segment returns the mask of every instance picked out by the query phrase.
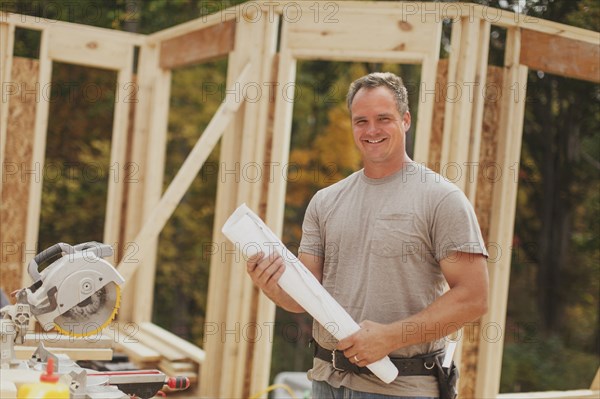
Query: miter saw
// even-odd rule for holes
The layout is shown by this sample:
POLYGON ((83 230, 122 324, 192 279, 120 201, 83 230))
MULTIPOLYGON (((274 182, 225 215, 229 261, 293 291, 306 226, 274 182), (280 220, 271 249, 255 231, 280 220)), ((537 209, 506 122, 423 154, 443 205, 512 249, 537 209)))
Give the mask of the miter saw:
POLYGON ((189 388, 189 380, 185 377, 168 377, 159 370, 146 370, 115 372, 100 372, 84 369, 64 355, 55 355, 41 343, 28 361, 18 361, 14 353, 14 344, 23 344, 32 317, 38 320, 44 330, 55 329, 64 334, 76 337, 84 337, 96 334, 106 327, 115 317, 120 305, 121 287, 125 280, 112 265, 103 259, 113 255, 112 247, 94 241, 73 246, 63 243, 54 245, 35 256, 28 265, 28 273, 34 284, 16 292, 17 303, 0 308, 0 373, 39 371, 55 363, 62 380, 69 385, 70 399, 128 399, 133 395, 140 398, 151 398, 166 384, 171 390, 180 390, 189 388), (40 266, 51 261, 49 265, 40 272, 40 266))
POLYGON ((24 296, 31 307, 31 311, 46 331, 54 327, 63 334, 82 337, 96 334, 109 324, 115 317, 120 305, 120 286, 124 283, 124 279, 110 263, 103 259, 114 254, 111 246, 94 241, 73 246, 62 243, 56 244, 34 257, 28 265, 28 273, 35 283, 29 287, 20 291, 18 295, 24 296), (40 272, 39 265, 59 255, 62 256, 40 272))
POLYGON ((88 242, 74 246, 63 243, 56 244, 36 255, 30 262, 27 270, 34 284, 16 292, 17 303, 0 309, 2 328, 2 365, 6 366, 7 357, 13 358, 14 350, 8 347, 11 341, 22 345, 31 316, 35 317, 46 331, 56 328, 60 333, 77 337, 83 337, 97 334, 114 319, 120 305, 120 287, 125 281, 114 267, 103 258, 113 256, 112 246, 95 242, 88 242), (58 258, 40 272, 39 265, 58 258))

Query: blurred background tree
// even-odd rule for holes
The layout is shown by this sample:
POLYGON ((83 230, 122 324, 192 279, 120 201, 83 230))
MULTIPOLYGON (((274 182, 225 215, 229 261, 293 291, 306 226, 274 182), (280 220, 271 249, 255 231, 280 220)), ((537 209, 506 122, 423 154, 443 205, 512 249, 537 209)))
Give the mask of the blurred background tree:
MULTIPOLYGON (((502 392, 587 388, 600 361, 599 301, 600 279, 600 86, 595 84, 529 71, 523 145, 519 173, 519 189, 506 331, 520 331, 506 335, 501 387, 502 392)), ((42 248, 59 241, 74 243, 102 239, 107 180, 112 177, 109 153, 115 80, 114 72, 54 63, 53 80, 60 83, 52 93, 46 162, 59 168, 45 171, 39 242, 42 248), (93 101, 83 88, 92 82, 100 91, 93 101)), ((348 84, 357 77, 376 70, 389 70, 400 74, 409 88, 412 115, 417 116, 419 68, 403 65, 301 61, 298 68, 283 239, 293 249, 299 245, 303 214, 310 197, 319 189, 337 181, 361 167, 354 145, 344 100, 348 84)), ((153 321, 201 346, 202 340, 210 259, 204 251, 212 236, 215 194, 219 163, 217 148, 209 158, 209 167, 202 170, 160 236, 153 321)), ((109 0, 54 0, 0 0, 0 10, 147 34, 224 9, 243 0, 212 1, 190 0, 109 0)), ((223 96, 207 91, 205 83, 224 87, 227 60, 178 69, 173 72, 165 178, 165 188, 212 116, 223 96)), ((471 2, 600 31, 600 3, 596 0, 481 0, 471 2)), ((310 334, 311 318, 278 310, 271 376, 283 370, 307 370, 311 364, 312 351, 306 347, 310 334)), ((15 55, 36 58, 39 51, 39 33, 19 29, 16 34, 15 55)), ((490 50, 490 63, 501 65, 505 30, 493 29, 490 50)), ((445 24, 441 57, 448 57, 445 46, 449 41, 450 24, 445 24)), ((413 144, 414 121, 408 142, 413 144)))

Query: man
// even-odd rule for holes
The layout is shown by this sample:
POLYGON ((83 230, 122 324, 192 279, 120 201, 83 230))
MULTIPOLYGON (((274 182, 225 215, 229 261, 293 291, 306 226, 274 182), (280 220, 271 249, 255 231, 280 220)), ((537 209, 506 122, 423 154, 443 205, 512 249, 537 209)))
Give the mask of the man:
MULTIPOLYGON (((406 90, 400 78, 392 73, 373 73, 351 83, 347 98, 355 143, 361 154, 364 168, 341 181, 320 191, 312 198, 305 215, 299 259, 362 327, 358 332, 338 342, 324 327, 315 323, 313 333, 317 347, 314 362, 308 376, 313 380, 313 397, 318 398, 437 397, 439 393, 435 373, 432 369, 433 361, 444 348, 443 337, 485 313, 487 308, 488 279, 486 263, 487 254, 472 206, 458 188, 429 169, 412 161, 405 151, 405 137, 411 123, 406 90), (401 371, 397 379, 388 385, 369 373, 365 366, 385 356, 389 355, 401 371), (343 351, 343 360, 331 361, 338 351, 343 351)), ((304 312, 276 283, 286 268, 281 258, 258 254, 247 261, 248 273, 259 288, 278 305, 291 312, 304 312)))

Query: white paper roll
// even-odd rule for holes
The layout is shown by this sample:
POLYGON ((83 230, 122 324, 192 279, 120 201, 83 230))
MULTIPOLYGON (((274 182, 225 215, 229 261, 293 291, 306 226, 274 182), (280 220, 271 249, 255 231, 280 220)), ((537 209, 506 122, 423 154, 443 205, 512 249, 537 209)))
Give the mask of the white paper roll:
MULTIPOLYGON (((275 252, 281 256, 287 268, 279 280, 280 287, 308 312, 315 319, 339 340, 343 339, 359 330, 360 327, 345 310, 324 288, 313 275, 283 244, 267 225, 251 210, 243 203, 229 218, 223 226, 222 231, 227 238, 237 245, 244 255, 249 257, 259 252, 269 255, 275 252)), ((387 356, 367 366, 376 376, 386 383, 392 382, 398 376, 398 370, 387 356)))

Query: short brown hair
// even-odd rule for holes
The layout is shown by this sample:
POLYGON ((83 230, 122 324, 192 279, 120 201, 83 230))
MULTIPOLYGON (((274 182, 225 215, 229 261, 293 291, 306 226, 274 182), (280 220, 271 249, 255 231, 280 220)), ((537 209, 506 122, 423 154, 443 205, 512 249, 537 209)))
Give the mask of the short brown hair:
POLYGON ((398 76, 390 72, 374 72, 358 79, 351 83, 347 96, 347 103, 348 109, 351 113, 351 106, 356 93, 362 88, 370 89, 380 87, 386 87, 393 93, 399 113, 403 115, 409 110, 408 101, 407 90, 403 83, 402 79, 398 76))

